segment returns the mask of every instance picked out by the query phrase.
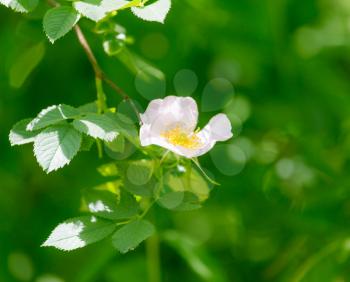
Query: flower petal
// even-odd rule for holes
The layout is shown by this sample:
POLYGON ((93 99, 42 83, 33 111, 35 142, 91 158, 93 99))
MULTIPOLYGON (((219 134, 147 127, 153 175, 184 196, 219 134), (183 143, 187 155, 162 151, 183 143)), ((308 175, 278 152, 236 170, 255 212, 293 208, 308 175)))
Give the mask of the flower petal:
POLYGON ((140 132, 140 139, 143 146, 154 144, 154 140, 161 137, 161 135, 172 127, 179 126, 189 132, 193 132, 197 124, 198 116, 198 112, 197 105, 194 99, 187 97, 169 96, 163 99, 158 99, 151 101, 144 114, 141 115, 142 124, 140 132))
POLYGON ((200 139, 203 146, 197 149, 192 153, 192 157, 197 157, 202 155, 206 153, 213 148, 217 141, 225 141, 229 139, 233 136, 231 123, 226 115, 221 113, 214 116, 209 122, 197 135, 200 139))

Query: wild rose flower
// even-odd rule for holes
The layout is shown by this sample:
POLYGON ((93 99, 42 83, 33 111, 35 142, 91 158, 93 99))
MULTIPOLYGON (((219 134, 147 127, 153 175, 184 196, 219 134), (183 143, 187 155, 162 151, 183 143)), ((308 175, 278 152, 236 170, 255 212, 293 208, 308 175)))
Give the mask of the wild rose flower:
POLYGON ((194 158, 203 155, 213 148, 217 141, 226 141, 232 137, 232 126, 227 116, 221 113, 214 116, 202 130, 195 130, 198 122, 198 110, 196 102, 192 97, 186 97, 168 96, 163 99, 156 99, 150 102, 145 112, 141 115, 142 125, 140 129, 140 140, 142 146, 154 145, 158 145, 186 158, 194 158))

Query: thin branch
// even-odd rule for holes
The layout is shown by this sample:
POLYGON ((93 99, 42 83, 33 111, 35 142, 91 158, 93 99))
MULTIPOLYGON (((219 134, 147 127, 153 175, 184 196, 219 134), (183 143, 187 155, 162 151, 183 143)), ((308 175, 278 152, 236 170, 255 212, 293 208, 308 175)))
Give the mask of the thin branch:
POLYGON ((141 119, 140 114, 135 104, 127 94, 118 86, 110 79, 108 78, 99 65, 87 41, 85 36, 79 26, 80 25, 75 25, 74 29, 75 31, 80 44, 83 48, 93 68, 96 77, 101 79, 102 80, 107 84, 119 95, 123 98, 123 100, 128 102, 132 108, 141 124, 141 119))

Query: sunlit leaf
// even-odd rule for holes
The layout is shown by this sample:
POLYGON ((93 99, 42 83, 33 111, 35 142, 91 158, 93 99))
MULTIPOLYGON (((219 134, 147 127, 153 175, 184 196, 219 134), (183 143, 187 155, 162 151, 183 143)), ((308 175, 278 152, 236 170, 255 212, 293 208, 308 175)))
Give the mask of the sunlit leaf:
POLYGON ((14 10, 15 11, 23 13, 27 13, 35 9, 38 4, 39 0, 0 0, 0 3, 14 10))
POLYGON ((134 197, 130 194, 120 189, 117 194, 112 192, 108 190, 103 190, 96 188, 92 189, 84 190, 84 201, 88 208, 90 212, 95 214, 100 217, 108 219, 116 220, 125 218, 129 218, 137 214, 139 210, 139 207, 134 197))
POLYGON ((63 250, 68 251, 83 247, 89 244, 99 241, 103 239, 112 233, 115 229, 115 224, 110 221, 99 219, 93 216, 85 216, 66 220, 66 221, 58 225, 52 232, 49 237, 42 245, 43 246, 47 247, 51 246, 63 250))
POLYGON ((134 14, 138 17, 146 21, 153 21, 163 23, 171 7, 171 1, 169 0, 159 0, 157 1, 144 7, 132 7, 131 9, 134 14))
POLYGON ((94 138, 98 138, 107 141, 113 141, 118 135, 118 129, 114 121, 106 115, 89 113, 86 116, 73 120, 73 125, 77 130, 90 136, 94 138))
POLYGON ((29 143, 34 142, 35 138, 38 133, 38 132, 29 131, 26 129, 28 124, 33 119, 24 119, 15 124, 11 130, 9 135, 9 139, 11 144, 11 146, 17 145, 21 145, 29 143))
POLYGON ((78 1, 73 3, 74 7, 79 13, 88 18, 94 21, 99 21, 105 17, 106 17, 108 13, 119 9, 126 5, 129 1, 119 0, 86 0, 84 1, 78 1))
POLYGON ((50 125, 53 125, 65 120, 74 118, 75 117, 79 115, 79 112, 74 108, 68 105, 61 104, 63 105, 61 105, 56 106, 56 105, 48 107, 40 112, 35 119, 34 119, 28 124, 27 129, 29 131, 41 129, 50 125))
POLYGON ((47 173, 58 169, 70 163, 70 162, 79 150, 82 137, 80 132, 76 131, 72 126, 68 125, 59 125, 50 127, 41 132, 35 139, 34 144, 34 153, 39 164, 43 169, 47 173))

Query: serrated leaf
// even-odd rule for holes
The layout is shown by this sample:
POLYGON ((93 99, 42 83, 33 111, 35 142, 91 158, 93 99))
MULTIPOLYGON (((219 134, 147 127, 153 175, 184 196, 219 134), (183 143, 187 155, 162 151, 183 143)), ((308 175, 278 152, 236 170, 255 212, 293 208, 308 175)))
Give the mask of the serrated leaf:
POLYGON ((34 119, 28 124, 27 129, 29 131, 42 129, 43 128, 58 123, 67 119, 71 119, 79 115, 79 111, 76 109, 68 105, 61 104, 61 105, 56 106, 56 105, 48 107, 40 112, 35 119, 34 119))
POLYGON ((66 6, 59 6, 61 7, 56 7, 49 10, 46 13, 43 20, 43 24, 44 30, 47 36, 51 43, 54 43, 58 39, 62 37, 70 31, 79 20, 79 15, 72 7, 66 6))
POLYGON ((63 250, 68 251, 83 247, 89 244, 99 241, 103 239, 109 235, 115 230, 115 226, 113 222, 105 220, 99 219, 93 216, 85 216, 83 217, 79 217, 67 220, 57 226, 52 232, 49 237, 49 238, 41 245, 45 247, 51 246, 63 250))
POLYGON ((27 13, 35 9, 38 4, 39 1, 37 0, 0 0, 0 3, 4 5, 9 8, 13 9, 15 11, 23 13, 27 13))
POLYGON ((136 248, 141 242, 145 240, 149 237, 155 232, 155 228, 150 222, 143 220, 138 220, 127 224, 121 228, 117 231, 115 233, 112 237, 112 241, 115 248, 122 253, 125 253, 136 248))
POLYGON ((92 213, 98 216, 103 218, 115 220, 129 218, 136 215, 139 211, 139 207, 137 203, 135 198, 129 193, 118 188, 116 189, 118 193, 114 193, 108 190, 101 190, 101 186, 91 189, 84 191, 84 201, 87 206, 88 210, 92 213))
POLYGON ((17 88, 21 87, 27 78, 35 68, 40 62, 44 56, 45 50, 45 45, 41 42, 25 50, 21 55, 17 57, 15 61, 10 70, 9 76, 10 80, 10 86, 17 88))
POLYGON ((26 130, 27 126, 31 121, 33 119, 25 119, 16 123, 11 130, 9 135, 9 139, 11 144, 11 146, 17 145, 21 145, 29 143, 34 142, 35 138, 38 133, 39 132, 28 131, 26 130))
POLYGON ((78 1, 73 3, 74 7, 79 13, 88 18, 96 22, 97 22, 106 17, 109 12, 115 11, 121 8, 126 5, 129 1, 119 0, 86 0, 84 1, 78 1))
POLYGON ((171 0, 159 0, 151 4, 141 8, 137 7, 132 7, 131 9, 134 15, 146 21, 153 21, 163 23, 171 7, 171 0))
POLYGON ((82 117, 73 121, 73 125, 77 130, 90 136, 94 138, 98 138, 108 142, 114 140, 119 134, 117 125, 110 117, 105 114, 97 114, 89 113, 84 117, 82 117))
POLYGON ((54 171, 70 163, 70 162, 79 150, 82 138, 81 133, 77 131, 70 125, 66 124, 67 125, 58 125, 50 127, 41 132, 35 139, 34 146, 34 153, 38 162, 45 172, 50 173, 48 172, 54 171))

